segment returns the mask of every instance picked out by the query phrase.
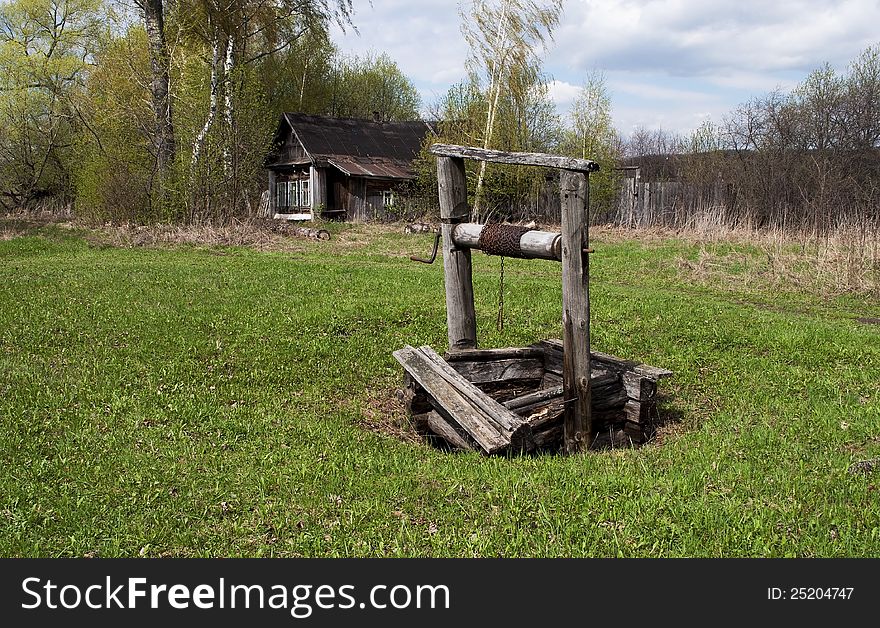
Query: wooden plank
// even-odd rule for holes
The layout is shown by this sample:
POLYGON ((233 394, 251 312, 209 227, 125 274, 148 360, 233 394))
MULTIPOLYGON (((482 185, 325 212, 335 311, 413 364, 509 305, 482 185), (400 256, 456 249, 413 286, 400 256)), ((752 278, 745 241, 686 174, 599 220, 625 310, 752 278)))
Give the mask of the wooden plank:
MULTIPOLYGON (((532 427, 533 433, 542 429, 551 424, 557 424, 561 426, 564 412, 564 402, 562 398, 558 398, 541 406, 531 406, 528 412, 521 414, 530 426, 532 427)), ((522 408, 516 411, 521 412, 527 410, 527 408, 522 408)))
POLYGON ((567 157, 542 153, 510 152, 444 144, 433 144, 430 149, 432 154, 453 158, 467 158, 486 162, 558 168, 582 173, 595 172, 599 170, 599 165, 594 161, 567 157))
POLYGON ((543 359, 544 355, 544 349, 536 347, 508 347, 508 348, 451 350, 446 353, 445 357, 448 362, 467 361, 488 361, 506 359, 543 359))
POLYGON ((453 231, 456 223, 465 221, 469 216, 470 210, 467 204, 467 181, 463 159, 456 157, 439 157, 437 161, 438 177, 438 188, 441 223, 447 316, 449 350, 477 348, 476 321, 472 277, 471 253, 469 249, 460 249, 454 246, 453 231))
POLYGON ((358 177, 349 177, 348 182, 348 190, 349 194, 347 208, 349 220, 353 222, 360 222, 368 219, 366 204, 366 180, 358 177))
POLYGON ((472 403, 460 393, 458 387, 451 384, 439 373, 435 365, 420 351, 408 345, 392 354, 399 362, 427 392, 435 409, 447 419, 455 422, 469 434, 485 453, 493 454, 508 448, 510 439, 503 437, 500 433, 472 403))
POLYGON ((535 433, 534 438, 537 448, 545 449, 543 448, 557 447, 563 438, 563 425, 557 425, 535 433))
POLYGON ((313 218, 320 218, 321 212, 329 209, 327 206, 327 172, 326 168, 316 166, 312 165, 310 171, 311 207, 313 218))
POLYGON ((597 411, 616 410, 614 409, 622 410, 628 399, 626 392, 622 387, 607 388, 604 395, 599 396, 595 399, 591 399, 591 408, 597 411))
POLYGON ((529 451, 534 448, 530 426, 518 416, 481 391, 475 386, 461 376, 438 354, 429 346, 423 346, 418 349, 427 359, 433 363, 438 374, 442 377, 475 407, 482 412, 487 423, 498 429, 502 437, 506 439, 513 451, 529 451))
POLYGON ((624 406, 624 415, 627 421, 639 424, 647 424, 651 422, 652 418, 652 410, 656 408, 655 404, 648 402, 642 402, 629 399, 624 406))
POLYGON ((454 448, 469 451, 476 451, 478 448, 472 439, 464 432, 460 428, 456 428, 454 423, 445 420, 437 411, 433 411, 427 414, 427 424, 430 430, 441 437, 454 448))
POLYGON ((624 392, 620 376, 614 372, 605 372, 591 377, 591 386, 592 396, 598 399, 602 399, 611 395, 615 394, 619 391, 624 392))
POLYGON ((530 426, 519 417, 483 393, 454 370, 428 345, 417 349, 408 346, 392 354, 428 394, 432 404, 443 417, 461 427, 488 455, 506 449, 529 451, 534 448, 530 426))
POLYGON ((460 361, 452 362, 450 366, 469 381, 476 384, 498 381, 523 379, 528 380, 540 380, 544 372, 543 362, 537 359, 507 359, 484 362, 470 361, 460 361))
POLYGON ((656 381, 671 376, 675 373, 669 370, 644 364, 640 364, 634 368, 633 371, 638 374, 656 381))
POLYGON ((629 398, 640 402, 649 400, 655 398, 657 387, 656 380, 652 379, 634 371, 625 371, 622 375, 623 384, 629 398))
POLYGON ((557 386, 548 388, 512 399, 502 404, 507 408, 512 410, 523 407, 529 406, 554 399, 563 395, 563 386, 557 386))
MULTIPOLYGON (((549 374, 556 375, 561 377, 564 365, 563 360, 563 353, 560 341, 560 345, 557 351, 555 346, 548 347, 545 353, 545 374, 549 374)), ((595 356, 595 352, 591 352, 591 378, 594 379, 603 377, 610 373, 618 373, 619 370, 606 363, 598 361, 595 356)), ((542 387, 549 387, 548 384, 542 387)))
POLYGON ((619 367, 622 370, 630 370, 642 376, 657 380, 673 375, 673 372, 666 369, 651 366, 646 364, 620 358, 605 353, 594 351, 593 354, 595 360, 619 367))
POLYGON ((504 401, 538 390, 541 380, 537 379, 512 379, 502 381, 481 383, 476 385, 479 389, 503 405, 504 401))
POLYGON ((634 442, 634 443, 639 444, 643 443, 646 439, 646 437, 643 426, 638 424, 627 421, 624 424, 624 434, 634 442))
POLYGON ((560 173, 560 186, 562 229, 563 363, 563 382, 565 400, 574 400, 566 403, 564 415, 564 451, 568 454, 586 451, 589 447, 592 436, 590 397, 591 393, 590 378, 589 273, 588 244, 588 215, 589 199, 588 174, 565 170, 560 173))
MULTIPOLYGON (((657 380, 668 377, 674 374, 672 371, 638 362, 621 358, 605 353, 597 351, 591 351, 591 358, 595 367, 611 367, 621 371, 632 371, 642 376, 657 380)), ((546 351, 547 369, 553 372, 562 372, 559 368, 563 353, 563 342, 558 339, 549 339, 537 342, 533 347, 541 347, 546 351)))
POLYGON ((562 385, 563 381, 562 382, 561 370, 557 373, 549 371, 546 371, 544 377, 541 382, 541 388, 548 388, 562 385))
MULTIPOLYGON (((624 418, 624 406, 628 399, 617 378, 613 376, 604 382, 599 381, 600 385, 592 387, 591 396, 592 420, 595 426, 604 421, 620 419, 624 418)), ((557 386, 509 400, 504 405, 526 419, 534 429, 537 416, 562 412, 564 403, 561 386, 557 386)))

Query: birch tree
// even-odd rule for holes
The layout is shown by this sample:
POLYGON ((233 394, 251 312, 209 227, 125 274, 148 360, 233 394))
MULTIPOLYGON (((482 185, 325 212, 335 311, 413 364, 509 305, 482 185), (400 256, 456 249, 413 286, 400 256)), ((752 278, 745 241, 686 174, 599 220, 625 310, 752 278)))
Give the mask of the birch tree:
POLYGON ((602 166, 599 172, 590 177, 591 199, 591 210, 594 215, 611 209, 615 203, 617 187, 614 166, 620 157, 622 141, 613 125, 611 103, 604 74, 598 71, 592 71, 586 75, 584 82, 572 105, 570 113, 571 128, 565 151, 573 156, 596 161, 602 166))
POLYGON ((605 78, 602 73, 594 71, 588 74, 577 96, 573 102, 570 114, 579 149, 579 158, 597 160, 606 155, 609 147, 613 144, 616 136, 611 116, 611 101, 607 91, 605 78))
MULTIPOLYGON (((562 11, 562 0, 473 0, 460 6, 461 32, 472 50, 468 62, 469 68, 485 86, 486 115, 481 144, 483 148, 492 148, 499 109, 503 94, 515 100, 525 100, 529 93, 522 93, 521 86, 532 86, 533 82, 523 78, 540 74, 539 51, 545 48, 559 22, 562 11)), ((474 212, 478 216, 486 170, 486 163, 481 161, 475 193, 474 212)))
POLYGON ((227 201, 237 203, 240 174, 242 136, 239 127, 238 101, 243 96, 245 83, 254 66, 289 50, 304 38, 325 39, 328 24, 333 21, 343 27, 351 24, 352 0, 180 0, 181 4, 181 26, 184 32, 201 40, 201 46, 210 50, 210 92, 203 124, 194 141, 190 163, 190 178, 193 183, 208 138, 219 118, 222 129, 219 155, 227 201))

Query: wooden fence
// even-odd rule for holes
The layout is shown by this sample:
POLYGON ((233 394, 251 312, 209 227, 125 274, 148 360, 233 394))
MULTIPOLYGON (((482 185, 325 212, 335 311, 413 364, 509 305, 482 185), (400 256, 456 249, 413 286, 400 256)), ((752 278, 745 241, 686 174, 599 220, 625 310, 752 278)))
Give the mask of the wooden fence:
POLYGON ((638 176, 622 178, 617 213, 612 222, 621 226, 636 227, 667 226, 682 226, 697 217, 712 213, 723 217, 734 202, 733 187, 720 181, 700 186, 674 181, 643 181, 638 176))

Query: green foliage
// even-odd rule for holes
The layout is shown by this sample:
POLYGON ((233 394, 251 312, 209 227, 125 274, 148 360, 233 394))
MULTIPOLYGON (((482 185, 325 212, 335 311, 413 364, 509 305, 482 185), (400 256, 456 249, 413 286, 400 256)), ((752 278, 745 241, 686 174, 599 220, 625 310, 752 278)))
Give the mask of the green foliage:
POLYGON ((150 107, 147 86, 150 74, 146 35, 142 28, 134 27, 121 36, 110 40, 95 56, 95 67, 90 75, 82 102, 90 124, 77 135, 76 151, 78 167, 72 171, 76 192, 76 208, 78 216, 94 222, 149 222, 160 218, 153 206, 154 163, 149 136, 153 123, 153 113, 150 107))
MULTIPOLYGON (((461 31, 471 50, 468 63, 472 80, 476 81, 484 95, 486 103, 485 123, 480 145, 484 148, 500 148, 495 136, 500 116, 504 115, 505 104, 511 105, 518 130, 525 127, 524 121, 541 79, 538 51, 545 47, 559 21, 562 9, 562 0, 537 1, 531 0, 503 0, 499 2, 480 0, 460 5, 461 31)), ((479 166, 474 193, 474 212, 478 221, 491 213, 482 207, 488 167, 483 161, 479 166)), ((513 178, 520 179, 518 172, 513 178)))
POLYGON ((0 186, 3 190, 0 202, 7 209, 31 205, 47 197, 68 198, 72 140, 82 122, 77 100, 89 69, 89 60, 104 31, 99 18, 100 0, 14 0, 0 6, 0 186))
POLYGON ((356 56, 338 60, 333 72, 327 79, 332 85, 332 97, 326 112, 328 116, 372 119, 373 112, 377 112, 386 120, 414 120, 419 119, 420 97, 412 82, 402 73, 395 62, 387 54, 383 53, 377 56, 370 54, 362 58, 356 56))
POLYGON ((328 37, 328 24, 351 25, 351 0, 283 0, 277 3, 237 2, 222 6, 207 2, 149 3, 151 29, 116 16, 98 0, 16 0, 0 8, 0 202, 6 209, 47 199, 74 200, 78 216, 94 222, 228 221, 231 217, 253 214, 266 183, 263 163, 280 111, 287 110, 342 116, 371 117, 378 110, 387 119, 418 119, 420 103, 416 89, 387 55, 342 59, 328 37), (168 65, 169 106, 157 105, 157 82, 162 82, 161 66, 168 65))
POLYGON ((387 54, 345 57, 341 56, 332 44, 325 39, 308 37, 285 53, 266 61, 261 72, 274 111, 290 111, 347 118, 372 119, 375 111, 385 120, 407 121, 420 119, 421 99, 414 85, 387 54))
POLYGON ((329 39, 326 31, 309 30, 301 37, 291 43, 289 49, 279 54, 268 56, 259 61, 259 72, 270 109, 277 114, 284 111, 300 112, 314 115, 325 114, 333 100, 334 81, 329 78, 334 76, 339 52, 329 39))
MULTIPOLYGON (((536 75, 528 79, 533 83, 527 88, 523 85, 521 97, 514 97, 508 92, 500 94, 496 107, 492 146, 496 150, 531 152, 558 152, 563 131, 561 123, 543 78, 536 75)), ((544 169, 494 164, 485 168, 482 190, 482 218, 494 220, 542 219, 557 220, 559 208, 558 197, 546 179, 544 169)), ((439 103, 439 137, 430 141, 481 147, 487 113, 487 96, 476 74, 471 73, 467 81, 453 86, 439 103)), ((481 169, 480 162, 466 161, 472 205, 476 202, 476 191, 481 169)), ((427 168, 419 169, 421 185, 427 189, 435 175, 427 168)))

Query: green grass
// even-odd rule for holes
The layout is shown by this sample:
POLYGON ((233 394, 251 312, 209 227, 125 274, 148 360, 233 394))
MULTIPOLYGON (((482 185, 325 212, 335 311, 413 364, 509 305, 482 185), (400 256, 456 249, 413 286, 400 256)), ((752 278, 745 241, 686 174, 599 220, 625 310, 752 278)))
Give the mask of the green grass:
MULTIPOLYGON (((759 262, 760 252, 732 245, 714 254, 732 254, 731 271, 697 278, 679 263, 698 256, 698 248, 681 240, 596 242, 591 285, 594 348, 671 369, 676 375, 663 383, 665 415, 678 419, 647 447, 568 457, 483 458, 475 454, 452 454, 366 429, 364 418, 402 379, 391 353, 405 344, 445 347, 442 265, 413 264, 407 255, 427 253, 431 239, 345 225, 326 243, 303 241, 299 252, 273 253, 231 248, 114 248, 91 243, 80 232, 49 227, 0 244, 0 556, 850 556, 877 556, 880 545, 880 473, 847 473, 855 461, 880 457, 880 327, 860 324, 856 317, 880 317, 878 301, 850 294, 832 299, 762 283, 743 268, 759 262)), ((506 260, 506 329, 494 329, 499 260, 475 253, 475 280, 481 346, 518 346, 561 334, 559 267, 551 262, 506 260)))

